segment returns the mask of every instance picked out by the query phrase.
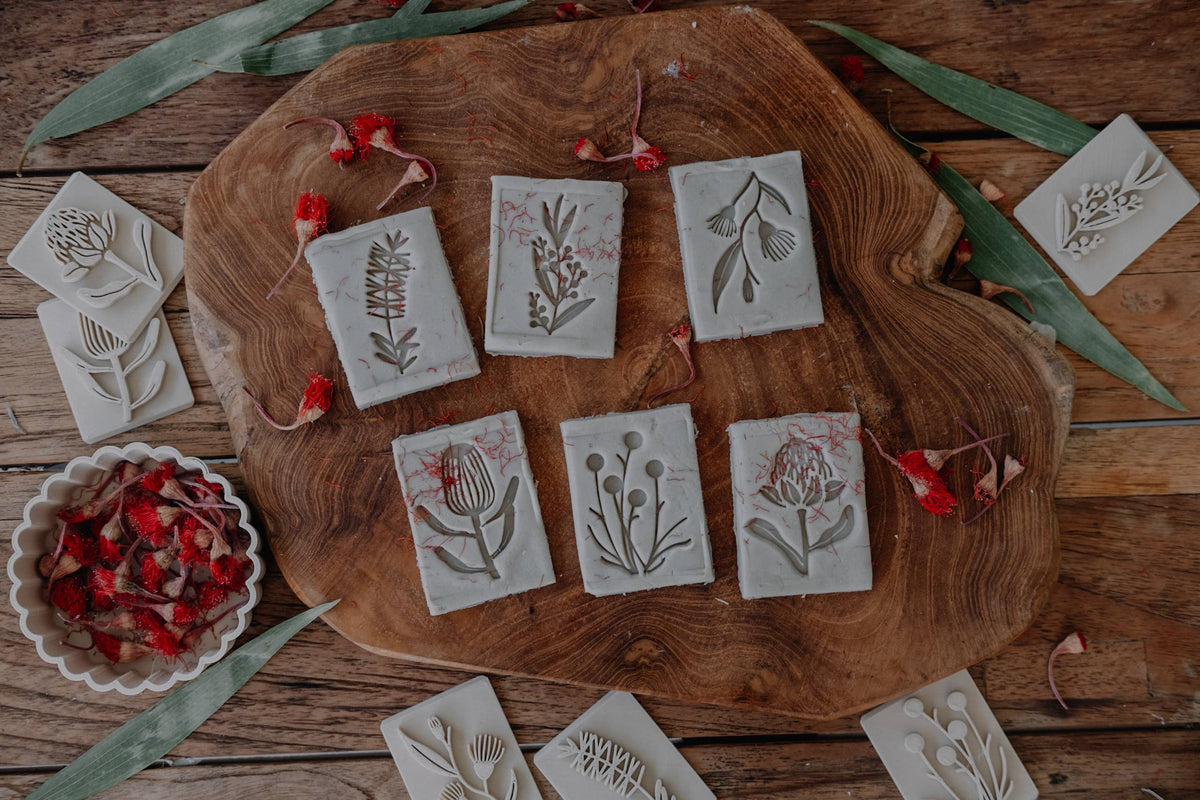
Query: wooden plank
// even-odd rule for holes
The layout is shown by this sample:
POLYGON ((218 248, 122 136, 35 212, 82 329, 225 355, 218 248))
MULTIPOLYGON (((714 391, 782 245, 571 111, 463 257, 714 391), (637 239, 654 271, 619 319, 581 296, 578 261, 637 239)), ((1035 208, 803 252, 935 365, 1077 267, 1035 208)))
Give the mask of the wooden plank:
POLYGON ((1056 488, 1057 497, 1094 497, 1126 495, 1200 494, 1200 471, 1197 467, 1200 450, 1200 425, 1173 426, 1100 429, 1075 429, 1069 438, 1065 457, 1056 488))
MULTIPOLYGON (((1009 739, 1043 797, 1086 797, 1090 800, 1147 797, 1139 790, 1150 787, 1169 800, 1194 800, 1200 796, 1200 761, 1194 757, 1200 745, 1200 730, 1137 731, 1014 735, 1009 739)), ((859 738, 847 740, 684 744, 680 750, 718 797, 745 800, 892 800, 900 796, 868 741, 859 738)), ((409 797, 390 757, 337 760, 184 767, 149 770, 95 797, 101 800, 156 800, 164 796, 185 796, 192 800, 224 800, 229 797, 325 797, 391 800, 409 797)), ((46 779, 43 774, 0 776, 0 799, 22 797, 46 779)), ((526 756, 545 799, 560 798, 532 765, 532 755, 526 756)))
MULTIPOLYGON (((1191 546, 1200 517, 1200 496, 1059 499, 1062 557, 1059 580, 1043 613, 1027 633, 971 670, 1003 725, 1011 730, 1058 730, 1200 724, 1200 591, 1200 552, 1191 546), (1061 658, 1056 670, 1060 688, 1073 708, 1065 713, 1050 696, 1045 676, 1046 659, 1053 646, 1072 630, 1082 630, 1091 642, 1088 654, 1061 658)), ((471 677, 471 673, 384 659, 359 649, 320 622, 307 629, 175 753, 183 756, 378 748, 378 722, 390 714, 471 677), (248 716, 256 721, 253 731, 244 727, 248 716)), ((12 613, 0 614, 0 720, 0 765, 51 763, 72 757, 157 698, 151 695, 132 698, 96 693, 61 678, 20 634, 12 613)), ((857 733, 855 717, 815 725, 781 715, 647 698, 644 703, 669 736, 695 737, 857 733)), ((601 696, 601 692, 526 678, 496 677, 492 679, 521 742, 546 741, 601 696)), ((302 609, 272 566, 248 637, 302 609)), ((34 493, 43 476, 37 473, 9 473, 0 482, 0 529, 15 526, 23 499, 34 493)), ((217 467, 240 488, 240 472, 235 464, 217 467)), ((11 554, 6 541, 0 545, 0 560, 11 554)), ((7 579, 0 579, 0 592, 7 592, 7 579)))
MULTIPOLYGON (((1200 71, 1200 54, 1186 34, 1195 23, 1188 0, 1070 5, 989 0, 934 7, 918 3, 849 5, 832 0, 796 4, 781 0, 768 0, 755 5, 777 16, 813 48, 825 64, 836 70, 840 57, 857 52, 846 41, 807 25, 805 19, 830 19, 851 25, 931 59, 1051 104, 1087 122, 1102 125, 1124 111, 1146 124, 1194 120, 1198 89, 1190 77, 1200 71)), ((155 0, 119 0, 63 6, 40 0, 9 16, 19 34, 11 38, 5 66, 7 107, 11 112, 0 124, 0 165, 11 170, 28 131, 55 103, 92 76, 164 35, 243 4, 238 0, 217 0, 165 5, 155 0), (33 24, 52 17, 54 24, 33 24)), ((243 128, 296 82, 296 77, 270 78, 223 75, 211 77, 131 117, 34 150, 27 170, 205 164, 243 128)), ((883 116, 890 96, 895 123, 904 130, 949 132, 981 129, 979 125, 924 96, 866 58, 868 78, 859 95, 874 114, 883 116)), ((298 32, 385 14, 374 4, 342 0, 296 28, 298 32)), ((550 23, 551 5, 536 3, 490 26, 494 28, 550 23)), ((587 4, 605 15, 629 14, 626 0, 598 0, 587 4)), ((446 64, 447 90, 458 85, 452 73, 460 64, 446 64)), ((694 74, 712 67, 694 59, 687 63, 694 74)), ((666 63, 642 65, 643 72, 657 74, 666 63)), ((724 0, 704 0, 690 5, 717 5, 724 0)))

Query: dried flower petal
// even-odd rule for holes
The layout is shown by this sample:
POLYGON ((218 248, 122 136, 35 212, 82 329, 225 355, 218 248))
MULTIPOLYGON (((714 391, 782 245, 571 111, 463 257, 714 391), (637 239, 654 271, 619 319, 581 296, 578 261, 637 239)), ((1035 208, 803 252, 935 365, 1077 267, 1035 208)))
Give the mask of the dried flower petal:
POLYGON ((857 84, 861 84, 865 79, 865 72, 863 63, 860 57, 851 55, 842 58, 839 67, 839 73, 843 81, 852 84, 852 88, 857 88, 857 84))
POLYGON ((239 592, 246 586, 246 569, 249 565, 249 561, 241 561, 230 555, 225 555, 211 562, 209 568, 214 580, 221 585, 235 592, 239 592))
POLYGON ((652 396, 647 402, 647 407, 651 408, 656 400, 688 387, 693 383, 696 377, 696 369, 690 351, 692 329, 689 323, 682 323, 670 331, 669 338, 682 353, 689 371, 688 377, 674 386, 666 388, 652 396))
POLYGON ((282 425, 274 419, 254 396, 247 387, 243 388, 262 418, 276 429, 284 431, 294 430, 319 418, 328 411, 332 403, 333 382, 319 374, 310 372, 308 385, 305 390, 300 403, 295 422, 290 425, 282 425))
POLYGON ((979 191, 988 202, 995 203, 1004 198, 1007 194, 994 183, 987 179, 983 179, 979 186, 979 191))
POLYGON ((88 603, 86 588, 80 575, 71 575, 57 582, 50 588, 49 599, 52 605, 62 610, 69 620, 83 618, 87 611, 88 603))
POLYGON ((1054 678, 1054 664, 1060 654, 1077 654, 1085 652, 1087 648, 1086 640, 1083 634, 1074 631, 1055 647, 1048 660, 1048 680, 1053 694, 1055 698, 1065 710, 1070 710, 1058 690, 1054 678))
POLYGON ((1003 479, 996 492, 997 497, 1006 488, 1009 483, 1025 471, 1026 467, 1023 459, 1019 460, 1010 455, 1006 455, 1005 458, 1003 472, 1003 479))
POLYGON ((574 152, 576 156, 582 160, 600 162, 604 162, 605 158, 599 149, 591 139, 587 137, 579 137, 575 146, 574 152))
POLYGON ((979 282, 980 286, 980 294, 983 299, 991 299, 999 294, 1008 293, 1016 295, 1025 304, 1031 315, 1036 313, 1032 304, 1026 296, 1018 289, 1008 286, 981 279, 979 282))

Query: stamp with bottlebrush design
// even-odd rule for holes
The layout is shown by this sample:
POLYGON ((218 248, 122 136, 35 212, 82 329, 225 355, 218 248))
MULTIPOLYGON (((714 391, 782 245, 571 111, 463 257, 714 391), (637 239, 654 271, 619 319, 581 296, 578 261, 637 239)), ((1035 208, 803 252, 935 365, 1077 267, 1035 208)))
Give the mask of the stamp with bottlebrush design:
POLYGON ((554 583, 555 579, 536 491, 517 414, 511 411, 395 439, 393 450, 407 508, 421 579, 430 613, 438 615, 554 583))
POLYGON ((613 798, 631 798, 635 800, 714 800, 715 796, 631 693, 614 691, 607 694, 538 752, 534 763, 564 800, 609 800, 613 798))
POLYGON ((478 376, 479 366, 431 210, 424 207, 319 237, 306 247, 305 256, 311 266, 319 298, 356 406, 361 409, 453 381, 478 376))

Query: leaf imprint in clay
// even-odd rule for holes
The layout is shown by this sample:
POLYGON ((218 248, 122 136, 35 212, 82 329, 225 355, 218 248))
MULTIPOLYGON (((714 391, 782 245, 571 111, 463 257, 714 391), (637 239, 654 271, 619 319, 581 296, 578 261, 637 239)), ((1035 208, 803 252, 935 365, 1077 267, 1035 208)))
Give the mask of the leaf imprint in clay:
POLYGON ((755 158, 743 158, 670 167, 670 171, 691 322, 698 341, 732 338, 819 325, 823 320, 801 155, 793 151, 755 158))
POLYGON ((410 797, 425 800, 542 800, 488 678, 480 676, 384 720, 381 728, 410 797))
POLYGON ((690 408, 685 403, 642 412, 620 413, 562 422, 561 427, 565 447, 579 558, 587 592, 598 596, 693 583, 707 583, 713 580, 710 548, 702 501, 690 408))
POLYGON ((540 180, 509 176, 493 176, 492 219, 485 346, 489 353, 513 355, 565 355, 586 358, 609 358, 614 355, 617 291, 624 189, 620 184, 600 181, 540 180))
POLYGON ((352 396, 359 409, 480 374, 476 355, 430 208, 424 207, 318 237, 306 247, 305 253, 352 396))
POLYGON ((392 445, 409 515, 418 564, 430 614, 442 614, 553 583, 554 573, 517 413, 510 411, 464 423, 397 438, 392 445))

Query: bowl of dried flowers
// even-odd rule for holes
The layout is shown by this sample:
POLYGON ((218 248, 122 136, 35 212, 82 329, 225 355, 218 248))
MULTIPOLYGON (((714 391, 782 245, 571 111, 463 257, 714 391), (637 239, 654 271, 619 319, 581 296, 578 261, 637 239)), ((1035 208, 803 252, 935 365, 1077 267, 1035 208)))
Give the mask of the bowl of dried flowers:
POLYGON ((196 677, 207 665, 221 659, 245 628, 260 595, 258 586, 263 570, 258 532, 248 523, 249 512, 224 478, 208 469, 200 459, 185 457, 174 448, 132 443, 122 448, 103 447, 90 457, 77 458, 43 483, 39 494, 26 504, 22 523, 14 530, 8 572, 12 584, 10 598, 25 636, 34 642, 41 657, 70 679, 84 681, 95 690, 135 694, 147 690, 164 691, 178 682, 196 677))

